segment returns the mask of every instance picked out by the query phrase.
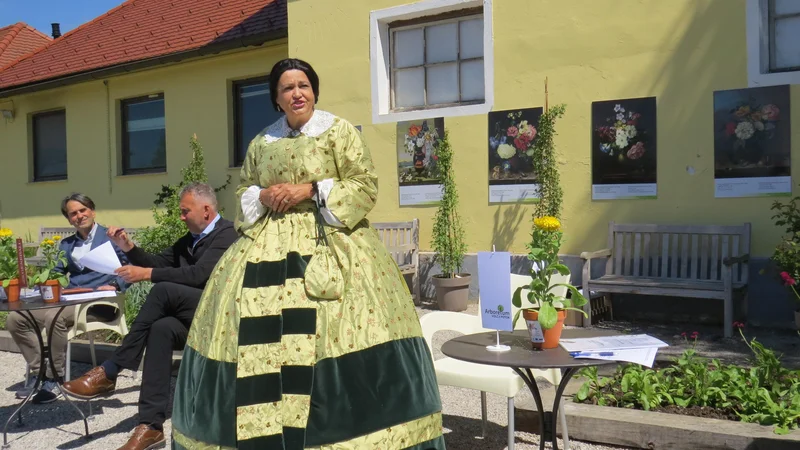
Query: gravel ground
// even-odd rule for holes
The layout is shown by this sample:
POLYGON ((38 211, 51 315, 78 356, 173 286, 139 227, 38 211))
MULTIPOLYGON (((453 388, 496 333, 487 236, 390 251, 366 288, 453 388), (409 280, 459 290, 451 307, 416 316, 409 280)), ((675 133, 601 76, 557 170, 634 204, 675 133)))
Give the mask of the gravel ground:
MULTIPOLYGON (((94 415, 89 424, 93 439, 87 442, 83 437, 83 424, 74 408, 62 399, 52 404, 26 406, 23 416, 24 426, 18 426, 16 420, 9 426, 9 441, 13 450, 58 449, 114 449, 124 444, 136 423, 139 383, 130 372, 124 372, 119 377, 117 393, 111 397, 92 401, 94 415)), ((506 448, 507 407, 505 398, 488 394, 488 424, 485 438, 481 438, 480 396, 477 391, 441 386, 446 441, 449 449, 462 450, 501 450, 506 448)), ((685 342, 679 334, 683 331, 697 331, 701 334, 696 347, 701 354, 720 358, 727 362, 747 364, 750 352, 740 338, 722 339, 718 328, 712 327, 676 325, 652 325, 611 322, 600 327, 629 332, 647 332, 668 342, 672 346, 659 352, 659 360, 678 354, 693 343, 685 342)), ((19 405, 13 393, 20 388, 24 372, 24 362, 20 354, 0 352, 0 367, 8 368, 0 373, 0 385, 5 387, 0 392, 0 426, 19 405)), ((784 354, 784 362, 791 367, 800 367, 800 339, 795 332, 745 329, 747 337, 757 336, 760 341, 784 354)), ((521 450, 538 449, 538 435, 517 431, 515 448, 521 450)), ((621 448, 570 440, 570 448, 577 450, 608 450, 621 448)), ((438 332, 434 339, 434 358, 442 357, 438 349, 442 342, 456 336, 438 332)), ((519 405, 532 403, 528 390, 522 390, 515 400, 519 405)), ((76 377, 91 367, 84 364, 73 364, 72 372, 76 377)), ((432 311, 431 305, 425 304, 417 310, 421 315, 432 311)), ((88 402, 78 401, 78 405, 84 412, 88 412, 88 402)), ((472 303, 466 312, 475 314, 478 306, 472 303)), ((165 430, 169 439, 171 424, 169 420, 165 423, 165 430)), ((542 392, 550 392, 553 388, 543 387, 542 392)))

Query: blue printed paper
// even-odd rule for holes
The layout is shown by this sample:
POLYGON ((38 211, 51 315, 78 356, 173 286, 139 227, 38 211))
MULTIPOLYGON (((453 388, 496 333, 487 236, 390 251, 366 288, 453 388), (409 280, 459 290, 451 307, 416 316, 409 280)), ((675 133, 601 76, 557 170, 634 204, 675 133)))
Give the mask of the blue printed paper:
POLYGON ((511 254, 507 252, 478 252, 478 263, 480 298, 482 324, 483 328, 505 331, 512 331, 513 327, 512 323, 511 290, 510 282, 511 262, 511 254))

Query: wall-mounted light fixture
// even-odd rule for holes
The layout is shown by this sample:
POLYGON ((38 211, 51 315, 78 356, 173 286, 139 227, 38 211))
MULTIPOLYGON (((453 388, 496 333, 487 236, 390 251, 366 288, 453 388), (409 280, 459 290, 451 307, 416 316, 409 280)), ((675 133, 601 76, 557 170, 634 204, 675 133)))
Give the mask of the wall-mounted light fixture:
POLYGON ((5 119, 9 120, 13 120, 14 116, 14 111, 9 109, 0 109, 0 112, 5 119))

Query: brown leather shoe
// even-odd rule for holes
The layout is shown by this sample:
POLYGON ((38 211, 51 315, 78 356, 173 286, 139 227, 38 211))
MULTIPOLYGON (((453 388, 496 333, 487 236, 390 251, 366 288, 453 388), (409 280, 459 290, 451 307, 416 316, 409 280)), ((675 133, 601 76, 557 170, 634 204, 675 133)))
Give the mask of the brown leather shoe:
POLYGON ((113 393, 115 389, 116 382, 108 379, 102 365, 94 368, 79 378, 63 383, 62 388, 69 394, 75 397, 83 399, 91 399, 101 395, 113 393))
POLYGON ((162 448, 165 444, 165 437, 163 432, 153 429, 148 424, 139 424, 134 430, 127 443, 117 450, 150 450, 158 448, 162 448))

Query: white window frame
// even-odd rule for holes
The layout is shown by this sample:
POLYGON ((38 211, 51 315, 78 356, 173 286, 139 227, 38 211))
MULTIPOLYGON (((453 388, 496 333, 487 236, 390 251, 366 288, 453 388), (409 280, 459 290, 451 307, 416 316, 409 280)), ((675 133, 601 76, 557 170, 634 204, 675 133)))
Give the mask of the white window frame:
POLYGON ((768 0, 747 0, 746 7, 746 35, 747 57, 748 87, 753 87, 783 85, 788 84, 800 84, 800 71, 775 72, 769 73, 769 48, 770 42, 768 8, 768 0))
POLYGON ((494 64, 492 22, 492 0, 426 0, 415 3, 370 12, 370 54, 372 109, 373 123, 386 123, 442 117, 450 117, 485 114, 492 110, 494 99, 494 64), (438 107, 433 106, 411 111, 392 111, 391 100, 391 37, 389 23, 401 20, 408 20, 462 10, 470 9, 476 7, 483 7, 484 83, 484 101, 476 103, 438 107))

